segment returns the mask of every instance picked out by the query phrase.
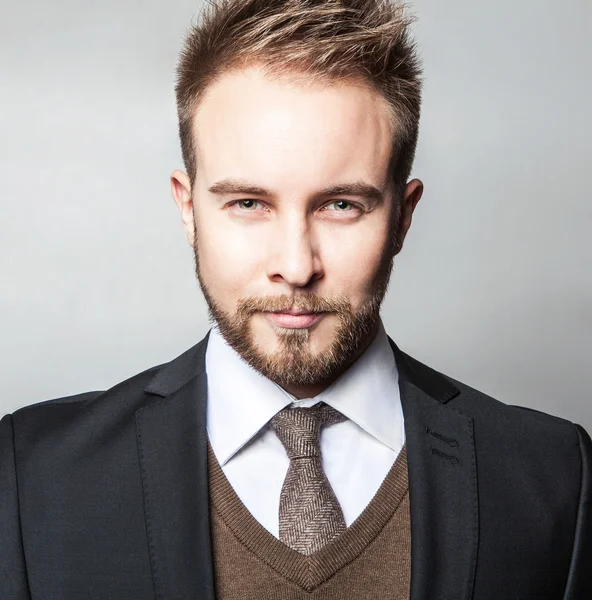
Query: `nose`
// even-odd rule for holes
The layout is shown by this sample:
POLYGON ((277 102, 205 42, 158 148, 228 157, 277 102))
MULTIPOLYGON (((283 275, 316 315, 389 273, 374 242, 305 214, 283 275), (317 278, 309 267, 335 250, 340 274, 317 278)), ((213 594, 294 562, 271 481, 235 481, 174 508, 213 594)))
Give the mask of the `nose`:
POLYGON ((318 246, 308 223, 305 218, 291 218, 282 221, 278 220, 268 253, 267 272, 269 279, 276 282, 284 282, 294 288, 303 288, 322 277, 322 268, 318 246))

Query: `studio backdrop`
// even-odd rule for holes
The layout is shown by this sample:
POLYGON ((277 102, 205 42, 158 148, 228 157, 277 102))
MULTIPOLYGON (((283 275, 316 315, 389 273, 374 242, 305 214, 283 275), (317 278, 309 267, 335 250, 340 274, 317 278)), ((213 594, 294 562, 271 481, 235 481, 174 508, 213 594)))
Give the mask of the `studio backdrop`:
MULTIPOLYGON (((592 74, 592 4, 587 0, 499 0, 495 2, 417 0, 409 5, 419 18, 414 28, 425 68, 424 98, 417 157, 412 175, 423 180, 426 187, 401 254, 396 258, 390 290, 381 311, 388 332, 403 350, 433 367, 507 403, 525 405, 578 422, 592 432, 592 232, 592 205, 590 201, 592 74)), ((0 258, 2 270, 0 357, 2 368, 1 415, 33 402, 109 387, 145 369, 170 360, 201 339, 209 327, 206 308, 194 276, 193 258, 169 189, 169 173, 181 165, 173 88, 176 57, 188 25, 198 16, 202 2, 184 0, 104 2, 1 0, 0 43, 2 82, 0 121, 0 258)))

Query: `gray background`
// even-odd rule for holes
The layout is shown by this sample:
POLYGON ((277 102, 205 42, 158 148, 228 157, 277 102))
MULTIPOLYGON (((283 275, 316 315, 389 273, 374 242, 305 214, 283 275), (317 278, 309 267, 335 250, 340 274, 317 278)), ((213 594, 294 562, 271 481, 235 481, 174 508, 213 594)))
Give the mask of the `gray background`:
MULTIPOLYGON (((573 420, 592 431, 590 364, 592 305, 592 213, 589 190, 592 89, 591 6, 590 0, 500 0, 493 2, 420 0, 412 5, 420 20, 414 28, 424 57, 426 79, 419 148, 414 172, 427 186, 402 253, 398 258, 383 313, 388 332, 404 350, 436 368, 508 403, 526 405, 573 420)), ((0 414, 34 402, 95 389, 105 389, 149 367, 170 360, 201 339, 208 329, 207 312, 194 278, 192 257, 169 188, 169 173, 180 164, 173 90, 176 57, 184 32, 202 4, 185 0, 76 2, 72 0, 3 2, 0 20, 1 99, 0 126, 0 242, 2 277, 0 355, 3 379, 0 414)))

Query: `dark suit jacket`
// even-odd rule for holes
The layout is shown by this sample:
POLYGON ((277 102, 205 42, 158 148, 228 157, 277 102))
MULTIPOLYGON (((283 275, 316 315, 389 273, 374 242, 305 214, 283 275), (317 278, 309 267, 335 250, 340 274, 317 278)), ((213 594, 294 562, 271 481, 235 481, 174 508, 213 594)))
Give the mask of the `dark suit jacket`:
MULTIPOLYGON (((214 600, 207 477, 206 416, 207 382, 205 368, 207 338, 172 361, 139 374, 103 392, 91 392, 32 405, 5 416, 0 423, 0 599, 5 600, 151 600, 214 600)), ((532 410, 508 406, 435 371, 400 351, 391 340, 399 370, 408 455, 412 544, 411 600, 562 598, 592 600, 592 442, 579 425, 532 410)))

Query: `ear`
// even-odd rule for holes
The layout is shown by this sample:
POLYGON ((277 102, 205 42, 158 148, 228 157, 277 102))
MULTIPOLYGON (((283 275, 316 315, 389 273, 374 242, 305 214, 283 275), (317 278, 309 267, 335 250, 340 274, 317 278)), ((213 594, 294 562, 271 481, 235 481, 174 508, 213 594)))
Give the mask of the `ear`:
POLYGON ((399 225, 398 240, 394 255, 398 254, 402 249, 404 240, 412 222, 412 216, 416 206, 422 196, 424 187, 422 182, 418 179, 412 179, 405 187, 401 201, 402 203, 401 216, 399 225))
POLYGON ((193 248, 195 235, 195 227, 193 213, 193 205, 190 180, 187 174, 177 169, 172 173, 170 178, 171 184, 171 189, 173 198, 179 209, 189 243, 193 248))

